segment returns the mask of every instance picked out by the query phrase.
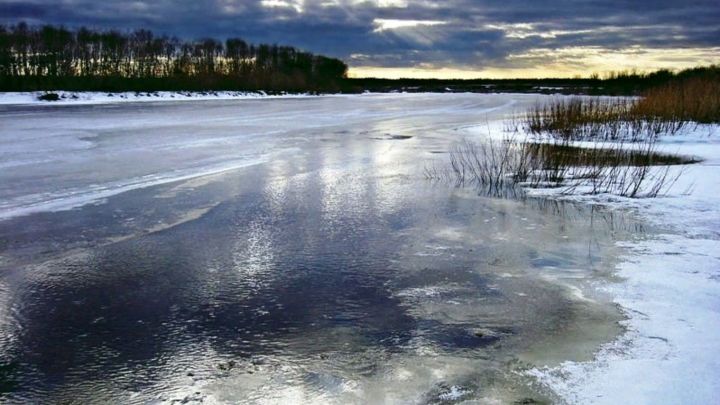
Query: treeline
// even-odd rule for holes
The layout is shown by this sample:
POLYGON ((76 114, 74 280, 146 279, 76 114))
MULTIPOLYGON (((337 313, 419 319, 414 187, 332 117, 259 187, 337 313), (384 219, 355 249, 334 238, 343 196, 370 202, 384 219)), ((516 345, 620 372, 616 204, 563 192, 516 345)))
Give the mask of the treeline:
POLYGON ((262 44, 254 45, 236 37, 223 42, 210 38, 191 41, 184 41, 174 37, 158 36, 147 30, 138 30, 127 33, 113 30, 99 31, 82 28, 75 30, 52 26, 31 27, 23 22, 13 26, 0 26, 0 91, 65 90, 143 91, 164 90, 235 90, 338 91, 347 72, 347 65, 340 60, 298 50, 293 47, 262 44))

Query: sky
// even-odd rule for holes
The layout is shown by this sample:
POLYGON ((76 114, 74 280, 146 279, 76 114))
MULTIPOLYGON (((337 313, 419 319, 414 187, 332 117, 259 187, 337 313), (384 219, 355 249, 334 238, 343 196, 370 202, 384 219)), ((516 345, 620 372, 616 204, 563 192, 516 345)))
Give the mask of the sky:
POLYGON ((101 29, 122 29, 148 28, 156 32, 188 39, 210 37, 221 39, 238 36, 255 43, 275 43, 295 46, 309 51, 343 59, 350 67, 351 77, 509 78, 514 77, 571 77, 625 70, 651 71, 662 68, 677 69, 720 62, 720 0, 444 0, 165 0, 143 1, 111 0, 0 0, 0 23, 61 24, 70 27, 85 26, 101 29))

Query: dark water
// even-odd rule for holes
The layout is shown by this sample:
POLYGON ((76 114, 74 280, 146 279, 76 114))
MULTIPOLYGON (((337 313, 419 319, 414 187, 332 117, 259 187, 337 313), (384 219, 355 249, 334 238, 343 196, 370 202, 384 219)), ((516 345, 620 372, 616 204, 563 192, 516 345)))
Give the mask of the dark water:
POLYGON ((429 156, 439 142, 426 142, 418 132, 412 138, 384 137, 385 127, 366 136, 331 135, 279 154, 267 162, 217 175, 138 189, 71 211, 46 212, 0 221, 0 398, 7 402, 90 403, 204 402, 213 403, 446 403, 472 398, 507 402, 549 398, 516 372, 524 367, 589 356, 596 346, 618 333, 619 314, 591 285, 611 279, 615 241, 643 230, 621 213, 548 201, 492 198, 422 180, 418 156, 429 156))

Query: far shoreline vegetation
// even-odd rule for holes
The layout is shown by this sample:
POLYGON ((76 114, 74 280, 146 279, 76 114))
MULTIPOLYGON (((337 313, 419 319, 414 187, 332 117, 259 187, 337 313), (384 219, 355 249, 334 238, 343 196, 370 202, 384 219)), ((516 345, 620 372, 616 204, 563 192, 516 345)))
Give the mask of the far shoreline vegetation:
POLYGON ((299 92, 304 91, 338 91, 340 82, 346 77, 347 65, 340 60, 299 50, 293 47, 263 44, 250 44, 239 38, 230 38, 223 42, 210 38, 188 41, 166 36, 158 36, 147 30, 138 30, 127 33, 116 31, 95 31, 84 28, 73 30, 52 26, 31 27, 24 23, 9 27, 0 26, 0 91, 154 91, 269 90, 299 92))
POLYGON ((264 91, 268 93, 341 93, 382 92, 470 92, 487 93, 508 92, 591 95, 642 95, 650 90, 679 83, 698 82, 720 82, 720 66, 715 65, 688 69, 677 72, 662 70, 650 73, 624 72, 614 73, 601 77, 595 74, 587 78, 502 79, 403 79, 347 78, 347 64, 338 59, 306 52, 293 47, 263 44, 250 44, 239 38, 229 38, 223 42, 210 38, 188 41, 166 36, 158 36, 147 30, 124 32, 113 30, 97 31, 81 28, 74 30, 48 25, 36 27, 21 23, 13 26, 0 26, 0 91, 61 91, 144 92, 169 91, 264 91))

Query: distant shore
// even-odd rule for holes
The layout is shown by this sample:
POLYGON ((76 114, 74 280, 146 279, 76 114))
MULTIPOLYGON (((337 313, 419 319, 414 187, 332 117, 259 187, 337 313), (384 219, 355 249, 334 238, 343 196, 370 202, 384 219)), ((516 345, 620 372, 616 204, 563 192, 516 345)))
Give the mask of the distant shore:
POLYGON ((616 73, 603 78, 595 76, 588 78, 486 79, 389 79, 367 78, 336 78, 324 85, 287 86, 277 85, 247 85, 227 77, 222 80, 209 81, 198 78, 186 78, 183 82, 176 78, 136 78, 101 76, 75 77, 12 77, 0 75, 0 92, 64 93, 147 94, 215 94, 294 95, 358 94, 367 92, 378 93, 512 93, 625 96, 639 96, 652 89, 684 81, 698 79, 714 82, 720 77, 720 66, 708 66, 684 70, 679 72, 659 71, 647 74, 629 73, 616 73))
POLYGON ((378 93, 478 93, 486 94, 503 93, 557 94, 626 96, 639 94, 651 86, 644 81, 636 81, 620 83, 597 79, 545 79, 459 80, 409 79, 367 79, 346 79, 331 88, 284 89, 280 88, 238 88, 231 86, 198 86, 185 88, 161 85, 140 86, 129 82, 124 86, 107 87, 99 83, 72 83, 43 86, 16 86, 0 85, 0 93, 59 93, 151 94, 162 93, 193 94, 234 93, 268 95, 312 95, 378 93))

